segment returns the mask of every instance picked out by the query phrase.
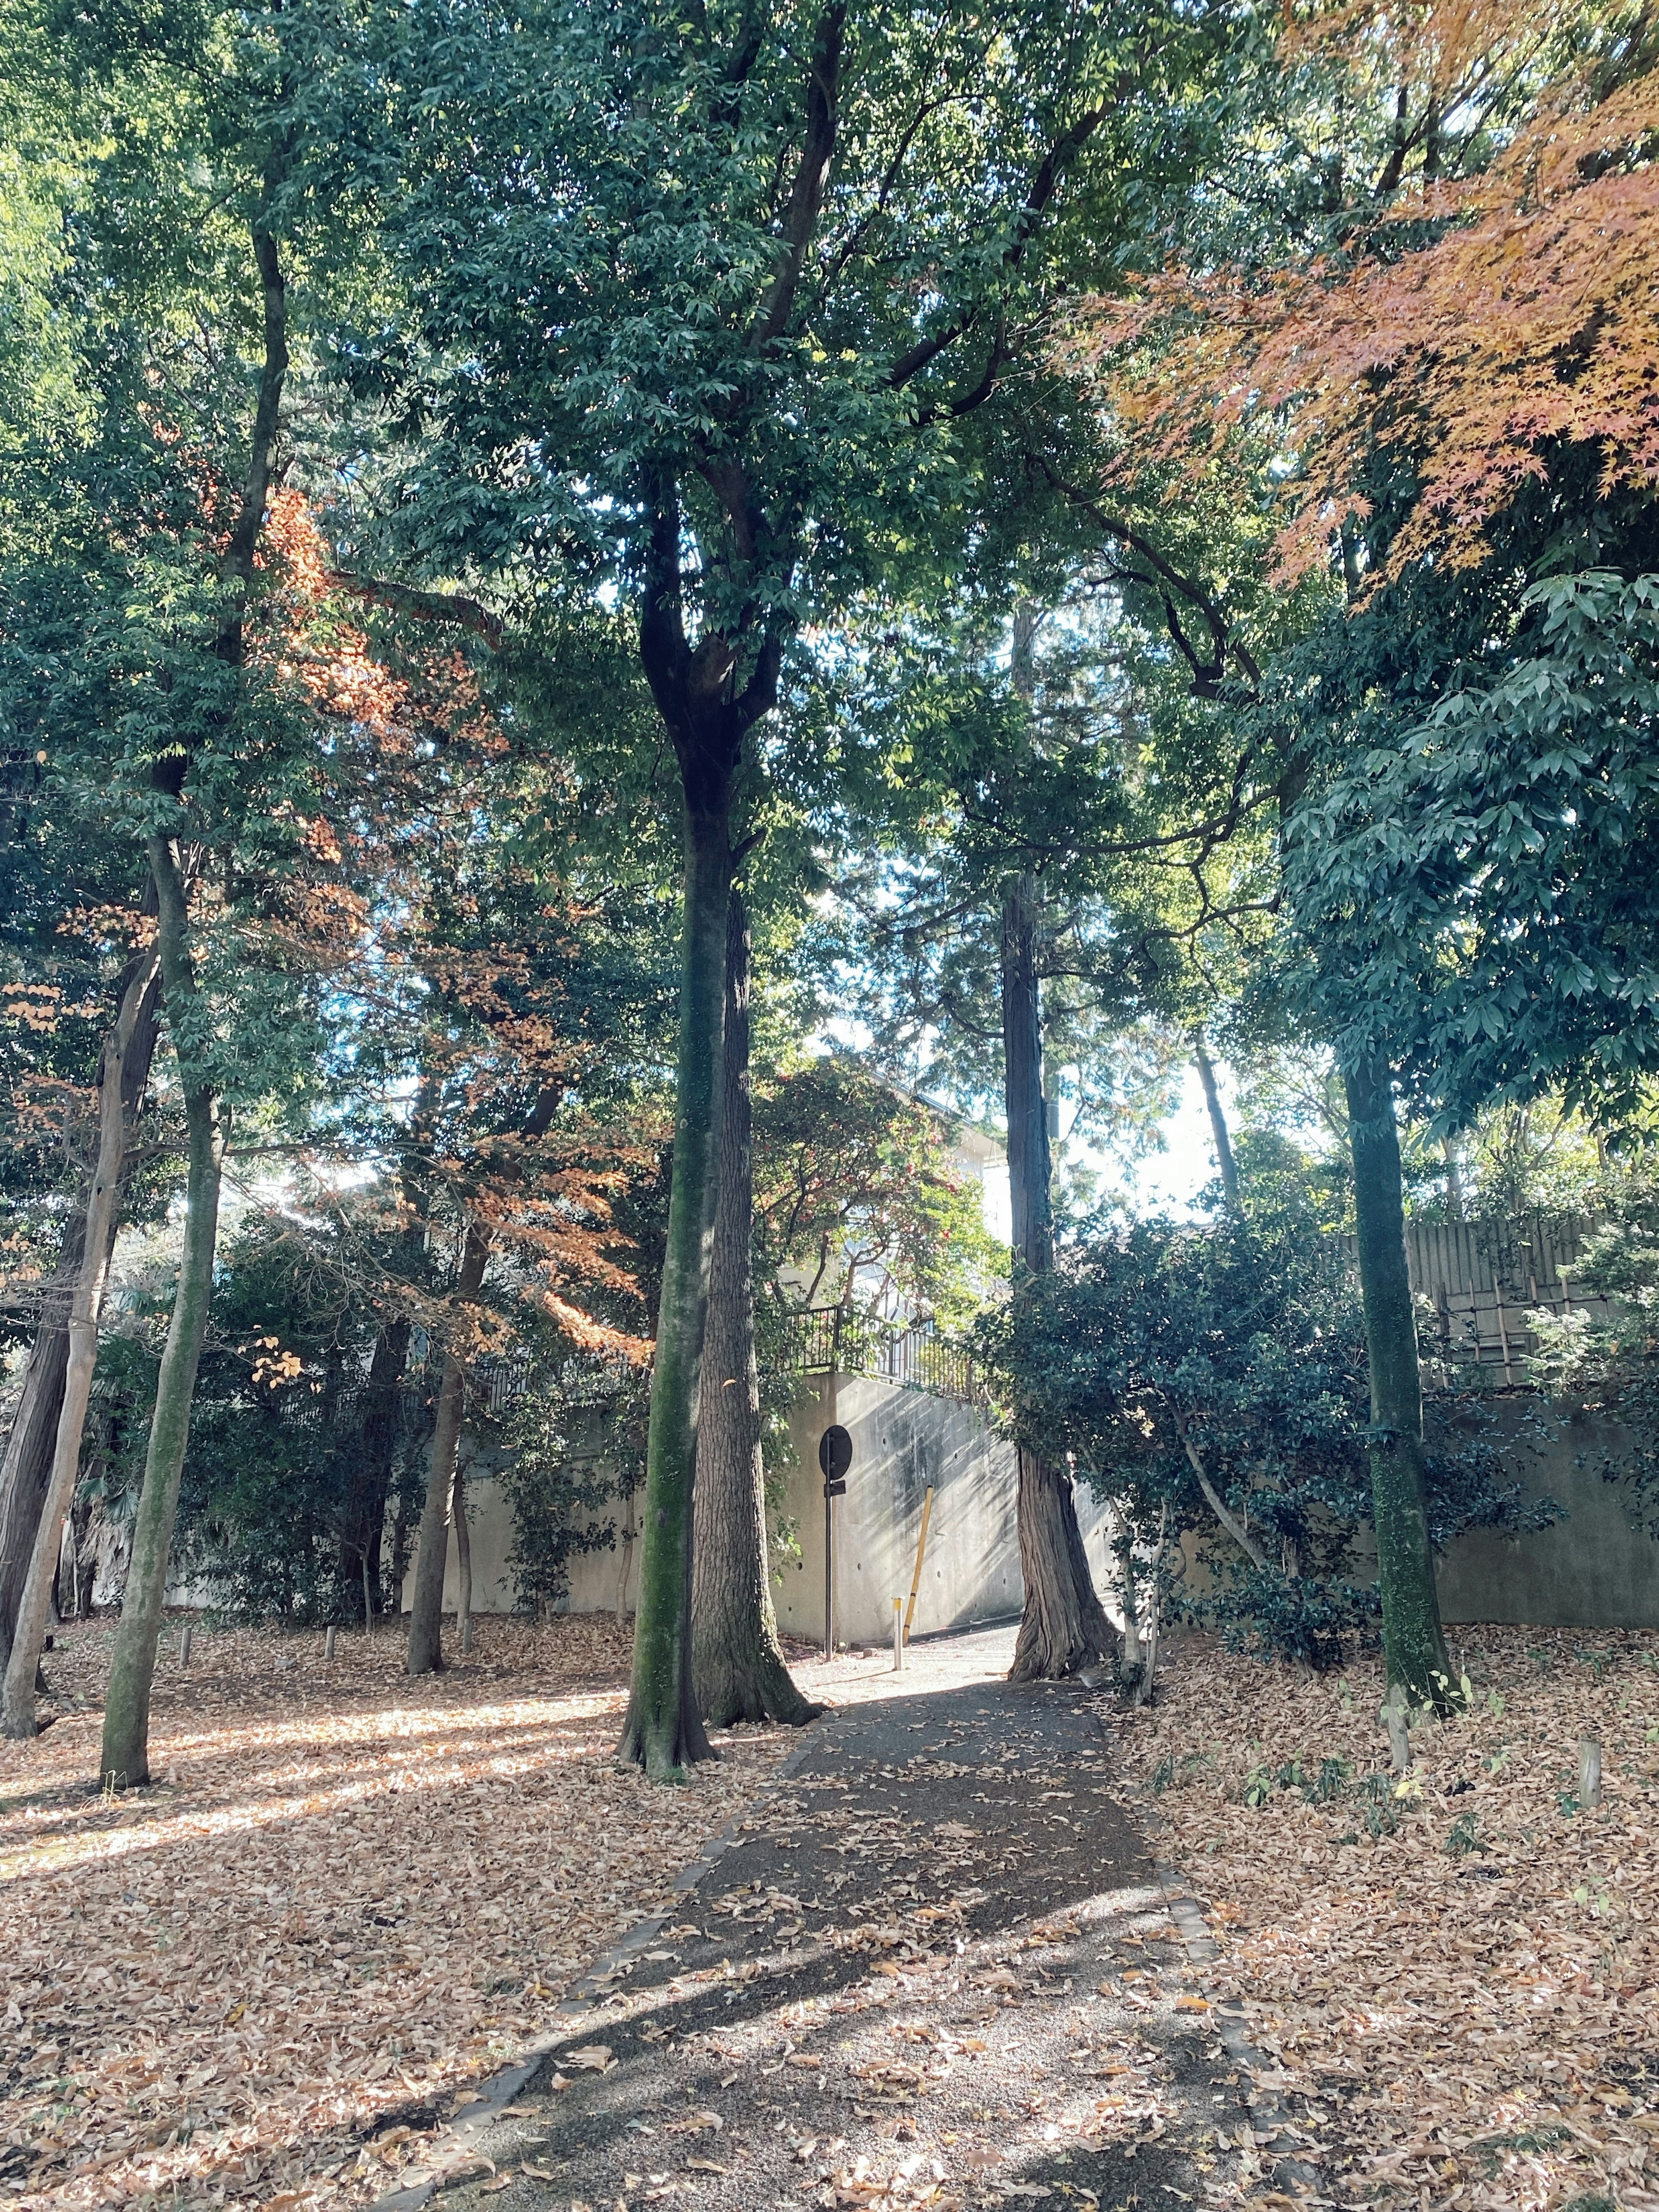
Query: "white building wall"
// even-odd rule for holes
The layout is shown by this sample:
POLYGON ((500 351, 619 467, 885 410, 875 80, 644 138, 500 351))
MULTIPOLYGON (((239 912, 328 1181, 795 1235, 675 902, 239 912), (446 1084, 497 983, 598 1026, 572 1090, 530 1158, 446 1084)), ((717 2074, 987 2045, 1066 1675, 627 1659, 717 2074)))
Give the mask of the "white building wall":
MULTIPOLYGON (((797 1525, 801 1556, 774 1580, 780 1627, 788 1635, 821 1642, 824 1619, 824 1511, 817 1454, 818 1436, 832 1417, 848 1428, 854 1453, 847 1496, 835 1502, 838 1641, 868 1645, 891 1640, 893 1597, 908 1602, 926 1490, 935 1491, 912 1633, 923 1634, 1019 1613, 1023 1595, 1015 1522, 1017 1468, 1014 1450, 970 1406, 873 1379, 842 1376, 799 1408, 790 1423, 795 1455, 783 1510, 797 1525)), ((475 1613, 510 1612, 514 1601, 507 1558, 512 1539, 511 1516, 498 1480, 483 1475, 468 1485, 475 1613)), ((573 1560, 567 1610, 613 1610, 625 1568, 625 1606, 631 1610, 637 1581, 637 1547, 618 1543, 573 1560)), ((1107 1595, 1105 1511, 1080 1491, 1079 1514, 1098 1588, 1107 1595)), ((443 1603, 453 1613, 457 1601, 454 1545, 451 1540, 443 1603)), ((413 1571, 403 1590, 405 1610, 412 1598, 413 1571)))

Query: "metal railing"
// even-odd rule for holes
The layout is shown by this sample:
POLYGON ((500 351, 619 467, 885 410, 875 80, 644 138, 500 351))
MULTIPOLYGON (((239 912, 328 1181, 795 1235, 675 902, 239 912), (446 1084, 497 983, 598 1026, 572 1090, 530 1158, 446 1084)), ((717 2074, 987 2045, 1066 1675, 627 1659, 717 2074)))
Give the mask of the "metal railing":
POLYGON ((984 1383, 967 1349, 939 1337, 927 1323, 901 1329, 839 1314, 836 1310, 815 1310, 786 1316, 775 1364, 781 1371, 806 1374, 839 1373, 876 1379, 959 1402, 982 1405, 987 1396, 984 1383))

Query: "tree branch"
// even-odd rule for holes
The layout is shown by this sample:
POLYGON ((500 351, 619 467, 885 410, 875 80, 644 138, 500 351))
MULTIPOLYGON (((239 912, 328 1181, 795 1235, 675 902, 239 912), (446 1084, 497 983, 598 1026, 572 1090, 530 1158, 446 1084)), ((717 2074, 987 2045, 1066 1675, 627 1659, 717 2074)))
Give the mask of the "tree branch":
POLYGON ((831 0, 816 27, 807 92, 805 138, 784 222, 781 264, 771 284, 751 341, 758 348, 776 340, 786 327, 805 264, 806 251, 823 206, 836 143, 840 69, 847 0, 831 0))
POLYGON ((1266 1568, 1268 1565, 1267 1556, 1250 1536, 1240 1521, 1232 1514, 1212 1484, 1199 1453, 1185 1431, 1184 1425, 1177 1422, 1185 1453, 1195 1474, 1204 1497, 1226 1531, 1257 1566, 1266 1568))
MULTIPOLYGON (((1097 128, 1103 116, 1104 109, 1095 109, 1074 124, 1052 146, 1037 170, 1015 225, 1014 234, 1001 258, 1001 270, 1006 278, 1017 269, 1068 163, 1097 128)), ((934 335, 920 342, 890 368, 886 380, 890 389, 901 390, 974 325, 981 308, 976 303, 934 335)))
POLYGON ((478 634, 493 652, 501 650, 506 631, 500 617, 479 602, 464 594, 440 592, 346 571, 327 570, 324 580, 328 587, 421 620, 452 623, 478 634))

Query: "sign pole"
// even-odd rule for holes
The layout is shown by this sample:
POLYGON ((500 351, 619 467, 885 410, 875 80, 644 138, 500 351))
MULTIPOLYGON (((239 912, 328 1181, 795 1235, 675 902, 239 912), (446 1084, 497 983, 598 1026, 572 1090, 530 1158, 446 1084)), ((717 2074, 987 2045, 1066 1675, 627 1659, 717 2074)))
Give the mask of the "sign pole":
POLYGON ((836 1498, 847 1493, 846 1478, 852 1462, 852 1441, 847 1429, 834 1422, 821 1434, 818 1449, 819 1464, 824 1478, 823 1489, 825 1516, 825 1612, 824 1654, 826 1661, 833 1658, 835 1644, 835 1526, 834 1506, 836 1498))

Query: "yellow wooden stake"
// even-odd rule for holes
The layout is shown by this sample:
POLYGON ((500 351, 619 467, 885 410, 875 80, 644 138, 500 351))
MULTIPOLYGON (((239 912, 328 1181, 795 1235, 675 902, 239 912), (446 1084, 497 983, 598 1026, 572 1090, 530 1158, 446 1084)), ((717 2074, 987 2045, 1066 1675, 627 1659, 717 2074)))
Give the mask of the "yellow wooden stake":
POLYGON ((919 1590, 934 1489, 930 1486, 926 1489, 913 1580, 904 1618, 903 1632, 905 1639, 908 1640, 919 1590))

